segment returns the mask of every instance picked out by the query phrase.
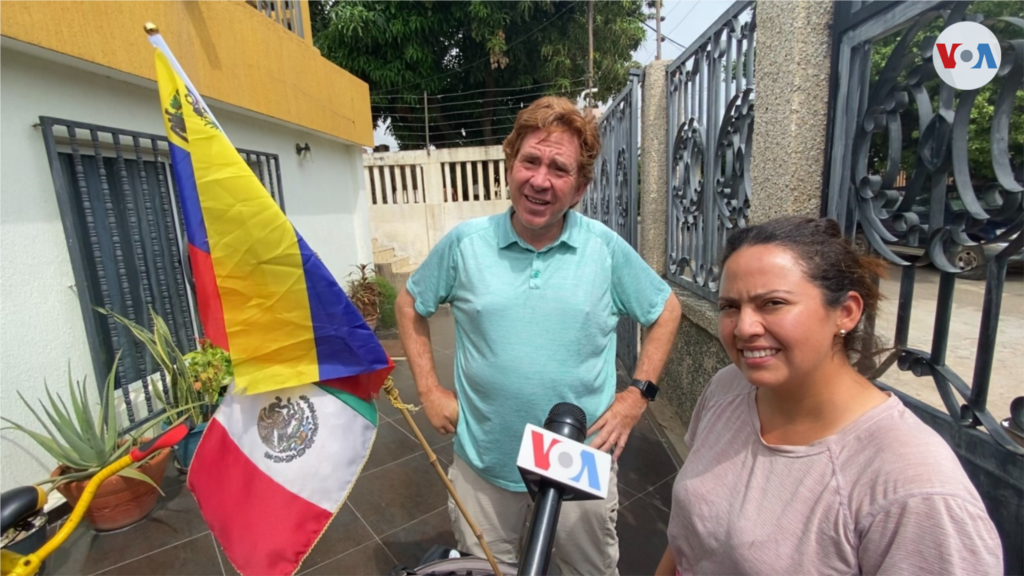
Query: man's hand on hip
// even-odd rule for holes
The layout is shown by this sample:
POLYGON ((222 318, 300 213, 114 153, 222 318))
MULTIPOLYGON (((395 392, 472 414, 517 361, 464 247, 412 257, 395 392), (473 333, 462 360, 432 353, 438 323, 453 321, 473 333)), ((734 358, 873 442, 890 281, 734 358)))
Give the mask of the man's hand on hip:
POLYGON ((626 390, 617 394, 612 404, 590 429, 587 433, 588 437, 596 432, 600 432, 591 444, 592 448, 609 452, 613 450, 613 460, 617 460, 623 451, 632 428, 636 425, 647 406, 648 400, 642 397, 638 389, 631 387, 626 390))
POLYGON ((458 401, 453 391, 437 386, 430 392, 420 397, 431 425, 441 434, 455 434, 459 417, 458 401))

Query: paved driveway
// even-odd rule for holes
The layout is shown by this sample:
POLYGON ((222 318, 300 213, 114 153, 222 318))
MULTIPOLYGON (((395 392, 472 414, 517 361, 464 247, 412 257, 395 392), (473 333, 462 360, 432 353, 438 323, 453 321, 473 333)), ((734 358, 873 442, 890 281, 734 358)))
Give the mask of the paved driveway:
MULTIPOLYGON (((1010 403, 1014 397, 1024 395, 1024 276, 1008 275, 1004 291, 989 396, 989 410, 999 421, 1008 416, 1010 403)), ((985 287, 985 282, 958 280, 956 284, 947 358, 947 364, 968 383, 972 381, 985 287)), ((931 348, 940 272, 930 266, 917 270, 909 343, 910 347, 927 350, 931 348)), ((909 372, 902 372, 894 365, 880 379, 941 410, 945 409, 931 377, 918 378, 909 372)), ((900 268, 892 267, 888 278, 882 282, 882 292, 886 298, 881 305, 875 332, 890 346, 894 334, 901 273, 900 268)))

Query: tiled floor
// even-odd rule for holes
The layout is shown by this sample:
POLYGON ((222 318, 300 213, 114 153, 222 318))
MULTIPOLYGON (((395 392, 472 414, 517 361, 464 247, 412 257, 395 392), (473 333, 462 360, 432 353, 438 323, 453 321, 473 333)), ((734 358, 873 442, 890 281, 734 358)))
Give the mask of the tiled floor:
MULTIPOLYGON (((447 496, 443 486, 400 413, 385 401, 379 401, 381 420, 373 451, 346 504, 302 566, 299 573, 330 575, 386 575, 398 564, 414 567, 433 544, 455 546, 446 511, 447 496)), ((237 575, 219 548, 201 516, 192 495, 184 485, 184 478, 170 467, 162 487, 166 495, 148 519, 117 533, 96 534, 83 525, 48 561, 47 575, 119 574, 124 575, 237 575)), ((657 423, 645 414, 621 459, 619 473, 621 506, 618 521, 620 544, 620 572, 624 575, 652 574, 665 548, 671 483, 681 463, 663 436, 657 423)), ((430 320, 439 378, 451 387, 453 376, 454 325, 449 311, 443 308, 430 320)), ((426 439, 446 467, 452 460, 451 439, 434 432, 421 412, 413 416, 426 439)), ((406 362, 399 361, 393 377, 405 403, 419 402, 406 362)))

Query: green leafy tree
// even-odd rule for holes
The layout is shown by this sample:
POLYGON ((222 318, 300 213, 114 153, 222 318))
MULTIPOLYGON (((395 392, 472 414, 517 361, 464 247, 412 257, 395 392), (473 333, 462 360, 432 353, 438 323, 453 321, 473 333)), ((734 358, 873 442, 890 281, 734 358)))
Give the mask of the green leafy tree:
MULTIPOLYGON (((439 147, 498 144, 509 133, 517 111, 542 94, 560 94, 576 100, 585 90, 588 70, 588 2, 577 0, 459 1, 396 2, 373 0, 310 1, 315 43, 325 57, 369 83, 374 126, 390 120, 392 133, 402 148, 424 147, 427 122, 431 144, 439 147), (429 115, 424 115, 424 92, 427 96, 429 115)), ((643 1, 637 0, 594 2, 594 72, 595 98, 600 102, 614 95, 625 85, 630 67, 640 67, 630 56, 645 38, 643 1)))
MULTIPOLYGON (((968 158, 972 181, 987 182, 995 179, 992 163, 990 136, 995 105, 1003 86, 1004 78, 997 76, 993 81, 980 89, 972 108, 968 132, 968 158)), ((901 168, 910 177, 916 164, 920 132, 924 127, 918 125, 918 113, 911 97, 910 104, 900 115, 903 146, 900 159, 901 168)), ((1024 91, 1018 89, 1011 114, 1009 134, 1011 166, 1017 171, 1024 169, 1024 95, 1024 91)), ((1024 11, 1024 1, 979 1, 971 4, 967 11, 967 15, 981 15, 986 19, 1004 17, 1020 18, 1024 11)), ((874 86, 897 44, 907 31, 902 29, 873 43, 871 54, 871 81, 874 86)), ((884 171, 889 143, 887 134, 883 132, 873 134, 869 161, 875 174, 884 171)), ((941 15, 917 33, 910 43, 908 54, 916 55, 926 38, 937 37, 945 26, 945 20, 941 15)), ((1024 29, 1007 22, 999 21, 989 25, 1001 41, 1024 39, 1024 29)), ((934 78, 923 85, 931 100, 933 111, 938 111, 941 79, 934 78)), ((913 65, 905 68, 898 78, 899 83, 905 82, 909 71, 913 69, 913 65)), ((921 63, 921 56, 915 56, 914 63, 921 63)))

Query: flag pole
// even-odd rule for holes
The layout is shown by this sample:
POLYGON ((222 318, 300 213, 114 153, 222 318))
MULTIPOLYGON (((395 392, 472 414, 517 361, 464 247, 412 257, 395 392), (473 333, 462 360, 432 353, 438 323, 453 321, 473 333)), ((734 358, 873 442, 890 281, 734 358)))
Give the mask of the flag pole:
POLYGON ((409 426, 425 451, 429 461, 441 479, 483 549, 484 553, 496 576, 500 576, 504 574, 499 568, 496 560, 490 550, 480 529, 471 518, 447 476, 444 472, 435 454, 422 434, 409 413, 408 409, 409 405, 403 404, 394 385, 392 377, 388 376, 382 389, 389 398, 393 406, 401 412, 409 426))

